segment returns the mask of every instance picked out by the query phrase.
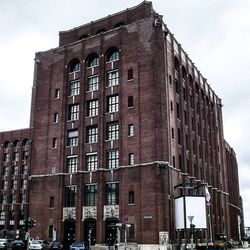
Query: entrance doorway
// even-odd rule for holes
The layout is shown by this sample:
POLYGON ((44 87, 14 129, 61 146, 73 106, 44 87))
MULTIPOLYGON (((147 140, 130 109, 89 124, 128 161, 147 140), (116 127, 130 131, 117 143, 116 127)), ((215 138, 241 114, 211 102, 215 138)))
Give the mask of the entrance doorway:
POLYGON ((96 243, 96 220, 94 219, 86 219, 84 222, 84 241, 88 243, 89 245, 89 241, 91 245, 95 245, 96 243))
POLYGON ((120 222, 115 218, 111 219, 107 219, 105 225, 105 243, 106 243, 110 245, 114 245, 115 241, 116 241, 117 235, 116 223, 120 222))
POLYGON ((75 240, 75 220, 71 218, 64 220, 64 247, 65 249, 69 249, 69 247, 75 240))

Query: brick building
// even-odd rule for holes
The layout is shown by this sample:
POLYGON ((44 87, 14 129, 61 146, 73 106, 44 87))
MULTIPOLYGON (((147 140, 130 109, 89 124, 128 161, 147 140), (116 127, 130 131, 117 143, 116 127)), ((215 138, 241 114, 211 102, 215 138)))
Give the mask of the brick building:
MULTIPOLYGON (((234 153, 224 141, 221 100, 212 89, 164 23, 161 16, 153 10, 151 2, 144 1, 140 5, 59 34, 59 47, 43 52, 35 53, 35 72, 32 99, 30 135, 21 136, 32 139, 32 152, 29 171, 29 216, 37 220, 37 226, 32 230, 32 234, 44 239, 63 239, 66 245, 74 240, 91 240, 92 244, 113 243, 117 236, 116 224, 124 219, 130 226, 128 233, 128 241, 146 244, 159 244, 159 232, 168 232, 171 243, 186 235, 175 230, 174 198, 181 195, 205 195, 203 186, 207 186, 211 195, 209 227, 209 237, 213 238, 217 234, 239 237, 232 216, 240 215, 241 211, 232 207, 240 208, 239 189, 238 180, 232 189, 229 184, 234 176, 238 176, 236 158, 234 153), (193 188, 185 189, 188 185, 193 188)), ((1 140, 3 155, 5 151, 5 142, 13 138, 11 132, 3 132, 1 140)), ((199 230, 198 237, 203 241, 206 237, 206 230, 199 230)))

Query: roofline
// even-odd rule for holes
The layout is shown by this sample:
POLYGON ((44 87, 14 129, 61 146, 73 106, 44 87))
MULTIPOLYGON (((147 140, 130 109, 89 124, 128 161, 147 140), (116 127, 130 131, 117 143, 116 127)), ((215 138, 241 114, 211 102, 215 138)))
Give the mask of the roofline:
POLYGON ((151 5, 152 11, 152 13, 156 13, 152 6, 152 2, 150 1, 144 0, 144 1, 137 5, 115 13, 101 18, 94 21, 90 21, 90 22, 80 26, 75 27, 71 29, 62 31, 59 31, 59 34, 64 33, 70 32, 78 29, 81 28, 88 26, 92 24, 100 22, 104 20, 121 14, 131 10, 135 9, 144 4, 146 4, 151 5))

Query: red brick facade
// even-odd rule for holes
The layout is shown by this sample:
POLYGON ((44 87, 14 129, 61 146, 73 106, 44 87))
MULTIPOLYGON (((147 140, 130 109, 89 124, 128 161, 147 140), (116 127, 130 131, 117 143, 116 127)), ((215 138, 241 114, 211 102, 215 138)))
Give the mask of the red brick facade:
MULTIPOLYGON (((92 244, 113 241, 116 234, 115 223, 121 222, 125 215, 131 225, 128 236, 128 241, 147 244, 159 243, 159 232, 169 232, 171 241, 176 242, 177 236, 174 223, 174 198, 184 193, 174 187, 182 183, 207 184, 211 195, 211 214, 212 234, 221 233, 231 236, 231 219, 228 205, 230 197, 229 180, 230 167, 228 168, 224 141, 221 106, 221 101, 214 92, 162 21, 162 17, 153 10, 150 2, 144 2, 138 6, 91 23, 60 33, 59 47, 45 52, 37 52, 35 60, 35 75, 32 98, 31 125, 33 135, 30 177, 29 215, 38 221, 31 234, 51 240, 53 236, 68 243, 74 240, 88 240, 90 228, 92 244)), ((229 202, 239 207, 239 191, 229 202)), ((203 189, 193 190, 185 194, 205 195, 203 189)), ((200 231, 199 238, 204 239, 206 234, 200 231)), ((238 183, 234 188, 238 190, 238 183)))

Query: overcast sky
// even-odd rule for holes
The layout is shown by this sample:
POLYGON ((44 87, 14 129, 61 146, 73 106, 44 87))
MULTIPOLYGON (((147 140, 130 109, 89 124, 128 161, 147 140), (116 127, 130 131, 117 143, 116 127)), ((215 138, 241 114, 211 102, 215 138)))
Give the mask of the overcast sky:
MULTIPOLYGON (((223 105, 224 129, 225 138, 234 149, 237 155, 239 170, 241 192, 244 202, 245 226, 250 226, 250 135, 249 131, 250 121, 250 73, 250 17, 249 13, 250 7, 249 0, 164 0, 153 0, 154 10, 164 16, 164 21, 201 72, 211 86, 222 100, 223 105)), ((1 88, 0 95, 0 131, 4 131, 29 127, 31 92, 33 77, 34 56, 35 52, 51 49, 58 46, 58 32, 72 28, 139 4, 141 0, 93 0, 89 1, 83 0, 76 0, 72 1, 64 0, 0 0, 0 84, 1 88)))

